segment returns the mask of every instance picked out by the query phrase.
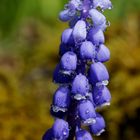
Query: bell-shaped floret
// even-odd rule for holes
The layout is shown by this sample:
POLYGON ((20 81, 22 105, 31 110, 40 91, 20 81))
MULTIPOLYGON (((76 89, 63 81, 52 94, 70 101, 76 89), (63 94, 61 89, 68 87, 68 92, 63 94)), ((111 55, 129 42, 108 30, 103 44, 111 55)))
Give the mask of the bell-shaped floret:
POLYGON ((105 62, 109 60, 110 58, 110 51, 109 50, 105 45, 101 44, 98 49, 96 55, 95 59, 97 60, 95 61, 104 62, 105 62))
POLYGON ((111 9, 112 8, 112 4, 110 0, 93 0, 93 7, 95 8, 99 7, 104 10, 107 9, 111 9))
POLYGON ((97 112, 96 117, 96 123, 94 123, 88 127, 90 127, 90 129, 91 133, 92 133, 97 136, 98 136, 105 131, 105 121, 103 117, 99 114, 97 112))
POLYGON ((69 21, 72 17, 70 15, 70 10, 68 9, 61 11, 59 15, 59 19, 64 22, 65 22, 69 21))
POLYGON ((52 108, 54 112, 63 111, 61 112, 66 112, 67 111, 70 104, 71 96, 70 95, 70 91, 68 87, 69 86, 60 86, 56 91, 53 97, 53 101, 52 108))
POLYGON ((87 34, 86 25, 85 21, 81 20, 79 20, 75 25, 73 31, 73 37, 76 44, 79 43, 80 43, 86 39, 87 34))
POLYGON ((75 71, 77 66, 77 57, 75 53, 70 51, 68 52, 66 52, 61 58, 60 64, 62 69, 63 70, 67 72, 67 71, 70 72, 75 71))
POLYGON ((105 39, 104 34, 102 30, 98 28, 94 28, 90 29, 90 30, 88 34, 88 38, 94 45, 99 46, 99 45, 104 43, 105 41, 105 39))
POLYGON ((98 27, 98 26, 103 24, 105 21, 106 23, 106 19, 104 15, 97 10, 95 9, 91 9, 89 12, 89 14, 91 17, 93 24, 94 27, 98 27))
POLYGON ((85 75, 82 75, 81 73, 77 75, 74 79, 72 83, 72 90, 71 91, 75 99, 78 100, 85 99, 85 96, 88 95, 89 91, 89 84, 88 80, 85 75))
POLYGON ((74 43, 72 33, 73 30, 70 28, 66 29, 65 29, 62 34, 61 41, 64 45, 65 44, 72 45, 74 43))
POLYGON ((69 126, 67 122, 65 120, 61 119, 56 119, 52 127, 53 139, 62 140, 66 140, 68 138, 69 134, 69 126))
POLYGON ((67 84, 71 83, 72 79, 73 81, 74 75, 72 74, 67 74, 63 73, 62 68, 61 70, 60 64, 58 64, 55 69, 53 75, 53 79, 54 83, 63 84, 67 84))
POLYGON ((98 63, 93 63, 90 67, 89 72, 89 76, 90 82, 94 85, 98 85, 96 86, 101 85, 106 85, 108 82, 109 76, 108 72, 106 68, 101 62, 96 62, 98 63))
POLYGON ((82 124, 87 125, 94 123, 95 123, 95 118, 96 116, 95 109, 91 101, 89 100, 83 100, 82 102, 81 100, 78 106, 78 114, 81 120, 82 124))
POLYGON ((93 42, 88 41, 84 41, 86 42, 83 42, 80 48, 80 57, 83 59, 94 59, 95 55, 95 46, 91 43, 93 42))
POLYGON ((76 140, 93 140, 91 135, 88 131, 81 129, 82 130, 78 130, 76 133, 76 140))
POLYGON ((96 106, 96 108, 105 106, 110 105, 111 95, 107 87, 106 86, 98 87, 96 86, 93 90, 93 99, 96 106))

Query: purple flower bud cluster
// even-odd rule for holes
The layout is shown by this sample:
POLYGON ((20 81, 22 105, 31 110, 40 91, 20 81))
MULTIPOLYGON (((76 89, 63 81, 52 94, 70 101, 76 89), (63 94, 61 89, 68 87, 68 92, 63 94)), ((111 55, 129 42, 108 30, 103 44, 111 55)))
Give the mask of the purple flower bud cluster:
POLYGON ((109 25, 107 20, 103 13, 105 9, 111 9, 112 7, 110 0, 69 0, 68 4, 65 5, 65 10, 60 12, 59 19, 65 22, 69 21, 69 28, 64 30, 62 34, 59 54, 61 58, 59 63, 56 67, 54 71, 53 77, 53 81, 59 85, 59 87, 56 91, 53 97, 53 101, 51 107, 51 114, 55 117, 55 121, 52 127, 43 135, 43 140, 73 140, 74 138, 77 140, 92 140, 91 134, 98 136, 105 130, 105 122, 103 117, 97 112, 97 108, 102 108, 103 106, 110 105, 111 96, 109 91, 107 87, 109 76, 107 69, 103 63, 110 59, 110 52, 108 48, 104 45, 105 41, 104 32, 109 25), (86 130, 84 130, 85 127, 89 128, 90 133, 86 130))

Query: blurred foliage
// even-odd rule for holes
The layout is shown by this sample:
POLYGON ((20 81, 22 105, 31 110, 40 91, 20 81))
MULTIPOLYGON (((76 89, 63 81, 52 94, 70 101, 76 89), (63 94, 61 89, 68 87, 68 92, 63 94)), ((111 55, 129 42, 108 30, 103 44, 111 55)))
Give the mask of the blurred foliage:
MULTIPOLYGON (((52 72, 59 60, 58 52, 61 34, 63 30, 67 25, 58 21, 58 14, 67 0, 22 0, 23 1, 15 0, 0 0, 0 140, 41 140, 42 134, 53 124, 53 119, 49 113, 49 108, 52 100, 52 96, 57 86, 52 81, 52 72)), ((106 33, 107 44, 111 51, 111 59, 107 64, 111 77, 109 87, 112 94, 112 103, 110 107, 101 111, 101 113, 105 116, 107 127, 107 131, 100 137, 94 139, 101 140, 105 139, 108 140, 139 140, 140 136, 139 132, 140 128, 140 55, 140 0, 112 0, 114 5, 113 10, 105 13, 110 21, 111 19, 111 26, 106 33)))
MULTIPOLYGON (((52 24, 56 23, 59 11, 64 7, 64 4, 68 1, 66 0, 42 0, 21 0, 23 1, 15 0, 0 0, 0 17, 2 17, 0 21, 0 27, 2 36, 9 35, 11 31, 15 31, 17 28, 23 21, 24 20, 29 17, 33 17, 44 21, 48 24, 52 24)), ((106 12, 110 20, 118 20, 123 17, 126 16, 126 13, 136 12, 140 12, 140 1, 138 0, 112 0, 114 7, 113 11, 109 12, 106 12)))

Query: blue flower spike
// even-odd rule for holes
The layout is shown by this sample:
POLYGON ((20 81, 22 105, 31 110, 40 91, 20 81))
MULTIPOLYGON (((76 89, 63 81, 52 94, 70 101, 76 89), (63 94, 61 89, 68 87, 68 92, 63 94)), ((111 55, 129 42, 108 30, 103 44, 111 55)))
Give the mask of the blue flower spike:
POLYGON ((54 123, 50 129, 43 135, 42 140, 93 140, 91 133, 92 134, 98 136, 105 130, 105 121, 103 117, 98 113, 98 108, 101 109, 105 106, 110 105, 111 99, 111 95, 109 90, 107 86, 109 82, 109 74, 106 67, 103 63, 108 61, 110 58, 110 53, 109 49, 105 46, 105 37, 104 33, 106 29, 110 25, 107 19, 104 14, 104 10, 112 8, 112 4, 110 0, 68 0, 68 3, 64 6, 64 10, 59 13, 59 19, 64 22, 68 22, 69 27, 62 32, 59 50, 60 61, 57 65, 53 73, 53 82, 59 85, 54 94, 52 104, 50 110, 51 115, 54 117, 54 123), (82 128, 89 128, 90 132, 82 128))

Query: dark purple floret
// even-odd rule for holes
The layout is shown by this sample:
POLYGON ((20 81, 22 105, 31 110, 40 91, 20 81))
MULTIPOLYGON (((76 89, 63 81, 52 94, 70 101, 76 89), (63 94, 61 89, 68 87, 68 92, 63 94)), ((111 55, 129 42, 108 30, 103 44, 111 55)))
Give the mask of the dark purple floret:
POLYGON ((54 83, 61 84, 70 84, 74 77, 74 75, 73 74, 67 75, 69 74, 64 74, 62 71, 61 66, 60 68, 60 64, 58 64, 55 69, 53 75, 53 79, 54 83))
POLYGON ((48 129, 47 132, 46 131, 42 138, 42 140, 52 140, 52 135, 53 137, 52 130, 53 129, 48 129))
POLYGON ((61 43, 59 49, 59 55, 61 56, 65 54, 66 52, 71 51, 73 50, 73 46, 68 44, 61 43))
POLYGON ((82 74, 84 75, 86 71, 86 63, 82 61, 81 60, 79 64, 78 62, 76 73, 77 73, 77 75, 81 73, 82 74))
POLYGON ((78 15, 76 15, 70 20, 69 25, 72 29, 73 28, 79 19, 80 19, 78 15))
POLYGON ((53 107, 51 106, 50 110, 50 114, 54 117, 62 119, 64 119, 64 118, 67 114, 67 112, 59 111, 55 112, 57 111, 54 111, 53 107))

